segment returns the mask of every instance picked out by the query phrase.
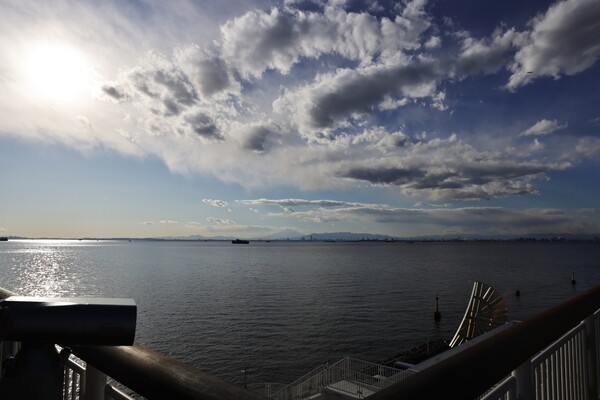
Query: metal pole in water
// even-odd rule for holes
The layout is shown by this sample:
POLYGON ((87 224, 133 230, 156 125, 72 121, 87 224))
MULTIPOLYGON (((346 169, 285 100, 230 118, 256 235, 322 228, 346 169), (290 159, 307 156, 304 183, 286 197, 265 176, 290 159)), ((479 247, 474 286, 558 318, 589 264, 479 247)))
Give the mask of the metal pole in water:
POLYGON ((573 272, 572 271, 572 276, 571 283, 572 285, 576 285, 575 273, 573 272))
POLYGON ((436 302, 434 314, 434 320, 435 322, 439 322, 441 319, 441 313, 439 309, 439 297, 436 293, 436 302))

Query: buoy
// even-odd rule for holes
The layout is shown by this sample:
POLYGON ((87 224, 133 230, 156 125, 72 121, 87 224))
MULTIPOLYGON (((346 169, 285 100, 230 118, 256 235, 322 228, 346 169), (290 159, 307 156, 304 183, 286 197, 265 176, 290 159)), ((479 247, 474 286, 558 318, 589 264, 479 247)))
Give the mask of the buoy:
POLYGON ((440 296, 436 295, 436 302, 434 314, 434 320, 435 322, 439 322, 441 319, 441 313, 439 310, 439 297, 440 296))
POLYGON ((576 285, 575 273, 573 272, 572 271, 572 276, 571 283, 572 285, 576 285))
POLYGON ((515 293, 516 295, 516 297, 520 297, 520 290, 517 289, 515 293))

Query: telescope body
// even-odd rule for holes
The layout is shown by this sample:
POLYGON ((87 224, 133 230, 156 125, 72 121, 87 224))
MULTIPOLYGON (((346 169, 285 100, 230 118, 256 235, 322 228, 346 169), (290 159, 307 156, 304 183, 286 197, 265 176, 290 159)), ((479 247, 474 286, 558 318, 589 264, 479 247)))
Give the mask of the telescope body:
POLYGON ((136 325, 137 306, 132 299, 110 298, 55 298, 12 296, 0 302, 0 340, 7 340, 40 343, 53 343, 65 345, 132 345, 134 341, 136 325))

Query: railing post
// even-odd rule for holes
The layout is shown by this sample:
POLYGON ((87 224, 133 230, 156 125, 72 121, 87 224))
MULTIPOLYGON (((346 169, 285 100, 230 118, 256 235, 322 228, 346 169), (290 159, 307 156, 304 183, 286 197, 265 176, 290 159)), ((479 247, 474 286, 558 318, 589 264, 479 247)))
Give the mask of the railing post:
POLYGON ((533 400, 535 396, 533 374, 533 370, 530 359, 528 360, 511 373, 515 377, 516 383, 516 388, 517 400, 533 400))
POLYGON ((95 368, 88 363, 86 363, 86 369, 84 377, 85 381, 85 392, 83 393, 82 400, 105 400, 106 375, 95 368))
POLYGON ((20 342, 12 341, 4 341, 0 343, 0 373, 2 373, 2 366, 4 363, 4 361, 10 357, 14 357, 19 349, 20 342))
POLYGON ((598 399, 598 369, 597 348, 598 344, 596 340, 596 328, 594 313, 584 320, 586 339, 586 356, 588 368, 588 399, 598 399))

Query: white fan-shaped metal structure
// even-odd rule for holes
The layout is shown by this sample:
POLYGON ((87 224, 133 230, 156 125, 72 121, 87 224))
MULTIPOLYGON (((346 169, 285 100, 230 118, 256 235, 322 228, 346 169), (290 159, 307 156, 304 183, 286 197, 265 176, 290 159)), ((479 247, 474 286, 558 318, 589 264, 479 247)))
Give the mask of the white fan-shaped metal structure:
POLYGON ((486 332, 504 324, 508 321, 508 311, 503 298, 494 288, 484 283, 475 281, 473 287, 471 297, 462 321, 453 338, 450 343, 450 347, 454 347, 486 332))

